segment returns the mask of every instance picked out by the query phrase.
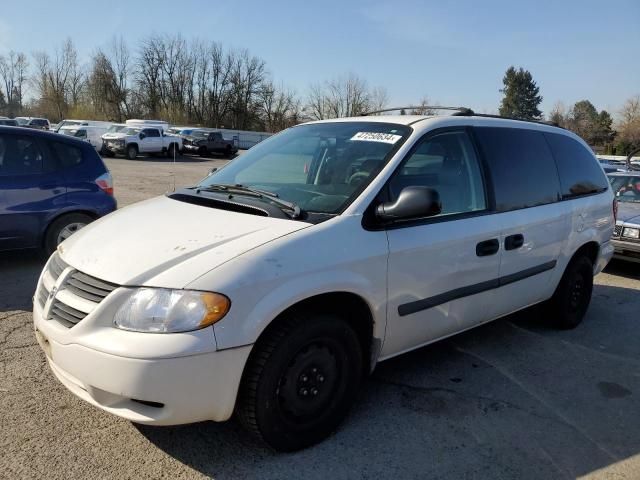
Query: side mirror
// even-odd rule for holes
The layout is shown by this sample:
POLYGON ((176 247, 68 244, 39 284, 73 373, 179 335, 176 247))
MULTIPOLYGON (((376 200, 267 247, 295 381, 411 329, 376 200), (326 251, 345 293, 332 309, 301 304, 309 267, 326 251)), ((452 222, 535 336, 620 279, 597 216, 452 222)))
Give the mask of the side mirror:
POLYGON ((140 140, 144 139, 146 135, 145 134, 141 132, 139 135, 140 140))
POLYGON ((421 218, 437 215, 441 213, 442 207, 439 195, 437 191, 428 187, 420 186, 410 186, 404 188, 395 202, 386 202, 377 206, 376 211, 377 218, 386 222, 391 222, 397 220, 405 220, 421 218))

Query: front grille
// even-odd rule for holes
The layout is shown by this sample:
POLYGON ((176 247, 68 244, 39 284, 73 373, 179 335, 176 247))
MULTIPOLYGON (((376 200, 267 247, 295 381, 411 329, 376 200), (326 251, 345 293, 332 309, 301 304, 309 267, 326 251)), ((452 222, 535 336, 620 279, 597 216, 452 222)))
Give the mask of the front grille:
POLYGON ((66 288, 78 296, 97 303, 101 302, 107 295, 117 287, 117 285, 102 281, 78 271, 76 271, 66 280, 66 288))
POLYGON ((58 282, 61 275, 65 272, 65 278, 57 287, 56 292, 50 303, 49 309, 45 314, 47 320, 54 320, 65 326, 70 328, 82 320, 97 307, 106 296, 118 287, 118 285, 101 280, 69 267, 66 263, 61 260, 58 254, 54 253, 37 289, 36 298, 40 306, 45 310, 52 289, 58 282))
POLYGON ((613 237, 616 237, 614 238, 620 237, 622 233, 623 227, 622 225, 616 225, 614 228, 613 237))

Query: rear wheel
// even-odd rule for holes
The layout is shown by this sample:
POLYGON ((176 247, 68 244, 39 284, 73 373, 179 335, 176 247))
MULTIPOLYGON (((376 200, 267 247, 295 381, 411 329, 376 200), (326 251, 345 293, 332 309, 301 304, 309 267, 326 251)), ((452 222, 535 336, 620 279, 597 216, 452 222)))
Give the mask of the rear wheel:
POLYGON ((564 329, 571 329, 577 327, 582 321, 590 303, 593 287, 593 262, 586 256, 579 256, 571 260, 549 304, 550 308, 550 313, 553 317, 553 323, 558 327, 564 329))
POLYGON ((355 398, 363 372, 362 351, 357 335, 346 322, 336 316, 303 313, 281 322, 269 331, 255 346, 246 368, 238 397, 237 415, 241 423, 273 448, 280 451, 295 451, 321 441, 334 431, 346 415, 355 398))
POLYGON ((138 154, 138 149, 135 145, 131 145, 126 148, 127 158, 130 160, 135 160, 138 154))
POLYGON ((76 232, 94 220, 93 218, 85 214, 79 213, 72 213, 70 214, 64 215, 55 220, 48 228, 45 237, 44 245, 45 255, 50 255, 56 250, 57 246, 76 232))

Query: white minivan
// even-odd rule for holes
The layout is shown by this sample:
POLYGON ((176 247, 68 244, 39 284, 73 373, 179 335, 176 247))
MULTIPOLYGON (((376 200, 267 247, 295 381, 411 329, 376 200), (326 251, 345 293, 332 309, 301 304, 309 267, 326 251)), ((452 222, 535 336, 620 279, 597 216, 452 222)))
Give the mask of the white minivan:
POLYGON ((90 224, 61 244, 42 271, 34 298, 35 333, 57 378, 77 396, 108 412, 141 424, 170 425, 208 420, 225 421, 235 412, 241 423, 278 451, 294 451, 319 441, 334 431, 347 413, 364 378, 381 361, 544 301, 559 328, 573 328, 581 322, 590 302, 594 277, 611 259, 615 204, 607 179, 590 149, 579 137, 563 129, 537 123, 491 118, 462 110, 451 116, 371 116, 306 123, 289 129, 262 142, 194 186, 129 206, 90 224))

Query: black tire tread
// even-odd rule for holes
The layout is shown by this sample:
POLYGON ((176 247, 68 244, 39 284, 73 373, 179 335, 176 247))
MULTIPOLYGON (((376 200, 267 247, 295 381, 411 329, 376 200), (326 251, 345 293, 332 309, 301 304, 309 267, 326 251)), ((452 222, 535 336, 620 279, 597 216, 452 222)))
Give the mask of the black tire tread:
POLYGON ((250 357, 240 387, 236 409, 236 415, 241 425, 251 433, 255 435, 264 442, 266 442, 259 428, 256 416, 256 403, 257 389, 260 376, 267 362, 280 343, 295 327, 299 321, 296 317, 290 316, 281 321, 271 329, 255 348, 250 357))
MULTIPOLYGON (((589 257, 585 255, 580 255, 571 259, 567 266, 555 292, 549 303, 552 314, 556 315, 561 311, 563 316, 555 319, 554 324, 558 329, 571 329, 577 327, 582 321, 586 312, 577 321, 570 321, 564 314, 564 306, 568 296, 567 287, 567 281, 578 269, 587 267, 587 264, 593 272, 593 263, 589 257)), ((591 292, 588 299, 591 300, 591 292)), ((591 284, 591 289, 594 287, 591 284)))

